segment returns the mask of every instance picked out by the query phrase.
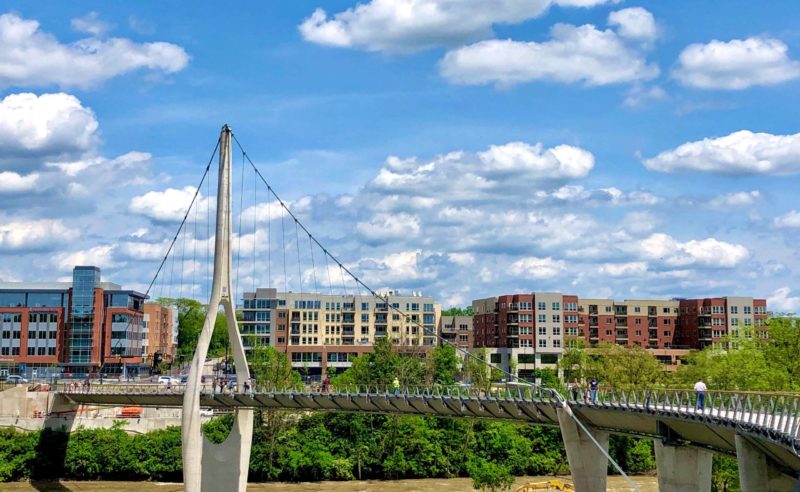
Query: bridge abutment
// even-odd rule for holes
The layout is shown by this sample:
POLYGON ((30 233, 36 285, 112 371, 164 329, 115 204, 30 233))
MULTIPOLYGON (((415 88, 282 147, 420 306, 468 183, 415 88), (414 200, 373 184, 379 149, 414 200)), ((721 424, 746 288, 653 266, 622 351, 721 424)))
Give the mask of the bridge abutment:
POLYGON ((745 437, 737 434, 735 440, 737 459, 739 469, 740 485, 742 492, 792 492, 800 490, 800 481, 784 474, 776 467, 765 453, 745 437))
POLYGON ((586 434, 577 424, 569 407, 557 409, 562 438, 565 446, 571 473, 576 492, 606 492, 608 458, 592 439, 593 438, 603 449, 607 454, 609 442, 609 432, 590 429, 591 437, 586 434))
POLYGON ((660 440, 654 440, 659 490, 663 492, 707 492, 711 489, 713 451, 691 447, 666 444, 660 440))

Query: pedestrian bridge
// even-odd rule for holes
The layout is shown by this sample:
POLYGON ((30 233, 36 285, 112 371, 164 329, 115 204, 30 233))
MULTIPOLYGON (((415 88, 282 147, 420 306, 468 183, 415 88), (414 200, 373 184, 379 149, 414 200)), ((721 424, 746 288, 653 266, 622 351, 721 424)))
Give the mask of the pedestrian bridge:
MULTIPOLYGON (((577 489, 605 490, 606 459, 593 449, 592 438, 607 448, 608 432, 655 439, 661 490, 710 490, 711 459, 713 451, 738 456, 743 490, 798 490, 796 478, 800 472, 800 395, 751 393, 708 392, 704 409, 697 408, 694 392, 679 390, 636 391, 599 391, 596 398, 565 398, 551 389, 511 385, 482 390, 452 386, 414 386, 395 390, 381 386, 332 386, 328 391, 313 391, 303 387, 278 390, 261 388, 249 393, 217 393, 208 388, 201 392, 201 406, 214 409, 234 409, 247 408, 353 412, 509 420, 561 428, 577 489), (574 473, 578 462, 584 463, 585 487, 574 473)), ((73 404, 122 406, 133 405, 165 407, 181 407, 183 400, 183 386, 132 384, 103 384, 89 388, 59 387, 60 393, 73 404)))

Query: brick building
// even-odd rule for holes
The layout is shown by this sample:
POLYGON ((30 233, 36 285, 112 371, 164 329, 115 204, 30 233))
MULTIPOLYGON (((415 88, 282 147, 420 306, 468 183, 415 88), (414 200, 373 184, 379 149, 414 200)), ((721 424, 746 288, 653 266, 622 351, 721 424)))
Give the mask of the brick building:
POLYGON ((90 266, 75 266, 72 282, 34 283, 14 282, 0 283, 0 375, 22 374, 28 377, 49 377, 60 373, 77 374, 105 373, 112 374, 128 373, 137 374, 143 365, 142 338, 142 326, 144 295, 135 291, 123 290, 120 285, 101 281, 99 268, 90 266))

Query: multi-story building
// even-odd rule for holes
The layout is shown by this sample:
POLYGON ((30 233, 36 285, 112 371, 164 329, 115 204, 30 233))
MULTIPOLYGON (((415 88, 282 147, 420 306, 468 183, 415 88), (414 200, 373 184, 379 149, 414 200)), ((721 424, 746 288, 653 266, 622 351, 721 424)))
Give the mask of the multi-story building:
POLYGON ((146 350, 143 350, 143 356, 151 363, 157 353, 162 361, 170 363, 175 360, 177 346, 178 324, 178 312, 176 308, 155 303, 144 303, 144 331, 147 337, 143 337, 143 348, 146 340, 146 350))
POLYGON ((240 331, 246 351, 259 344, 269 344, 286 353, 293 366, 311 377, 323 377, 330 372, 328 368, 350 368, 352 357, 371 351, 375 338, 386 337, 403 351, 424 352, 436 345, 441 307, 430 297, 424 297, 419 293, 403 296, 392 290, 378 297, 364 295, 333 295, 314 293, 278 292, 270 287, 244 293, 240 331))
POLYGON ((679 328, 677 334, 678 343, 694 348, 700 348, 721 343, 723 338, 729 335, 733 336, 742 335, 752 330, 759 332, 763 330, 764 322, 767 316, 766 305, 766 300, 747 297, 717 297, 715 298, 689 299, 679 299, 679 328))
POLYGON ((137 374, 142 365, 142 326, 144 295, 135 291, 123 290, 120 285, 101 281, 99 268, 90 266, 75 266, 72 282, 36 283, 9 282, 0 284, 0 374, 23 374, 29 377, 46 377, 60 373, 85 374, 102 372, 110 374, 128 373, 137 374))
POLYGON ((450 343, 461 349, 470 349, 473 345, 473 320, 471 316, 449 316, 441 315, 439 323, 439 328, 438 332, 443 343, 450 343))
POLYGON ((765 300, 746 297, 733 297, 698 299, 644 300, 580 299, 576 296, 545 292, 535 292, 531 294, 505 295, 473 301, 474 348, 486 348, 491 362, 510 372, 516 371, 517 377, 528 378, 536 368, 554 368, 561 357, 565 346, 575 346, 582 344, 591 348, 603 343, 643 347, 668 366, 677 365, 688 350, 720 342, 723 337, 739 333, 750 327, 761 328, 767 315, 765 300))

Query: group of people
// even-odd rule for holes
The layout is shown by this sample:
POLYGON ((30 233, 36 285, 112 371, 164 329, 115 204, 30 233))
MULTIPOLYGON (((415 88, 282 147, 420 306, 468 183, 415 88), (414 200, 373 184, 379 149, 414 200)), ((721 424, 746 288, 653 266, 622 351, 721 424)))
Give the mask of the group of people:
POLYGON ((568 388, 574 401, 578 401, 580 399, 587 401, 596 402, 599 385, 597 378, 592 378, 588 384, 584 388, 576 381, 574 381, 568 385, 568 388))
MULTIPOLYGON (((568 384, 568 389, 574 402, 580 399, 594 403, 597 401, 598 388, 599 384, 596 378, 592 378, 586 387, 582 387, 576 380, 568 384)), ((694 385, 695 397, 695 409, 701 411, 705 409, 707 386, 702 380, 698 380, 694 385)), ((649 394, 644 401, 646 405, 649 401, 649 394)))

